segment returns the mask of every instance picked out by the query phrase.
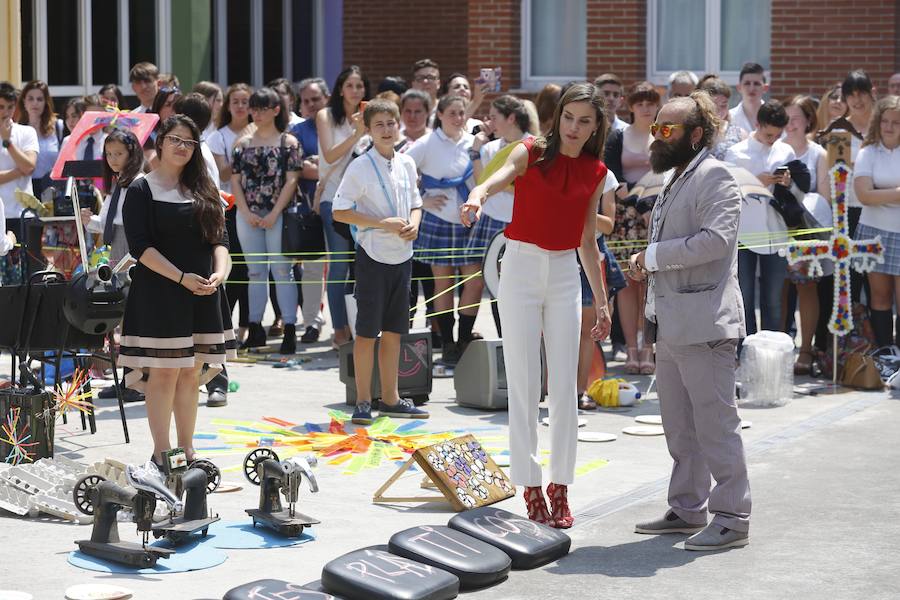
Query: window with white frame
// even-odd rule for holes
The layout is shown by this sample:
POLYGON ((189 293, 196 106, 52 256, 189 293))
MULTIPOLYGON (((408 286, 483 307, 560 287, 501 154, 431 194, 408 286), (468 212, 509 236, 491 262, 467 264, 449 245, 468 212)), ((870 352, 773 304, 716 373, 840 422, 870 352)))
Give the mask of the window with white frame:
POLYGON ((127 80, 131 63, 142 61, 152 61, 163 71, 171 70, 169 49, 171 0, 70 0, 63 2, 52 0, 21 0, 23 19, 23 75, 26 80, 35 79, 46 80, 54 97, 68 97, 95 93, 100 86, 109 83, 117 83, 127 95, 131 91, 127 80))
POLYGON ((277 77, 285 77, 295 82, 320 71, 322 37, 315 32, 321 31, 320 16, 323 12, 323 0, 212 0, 215 38, 214 78, 222 84, 245 82, 257 87, 277 77))
POLYGON ((584 79, 586 72, 586 38, 587 0, 521 0, 521 21, 522 27, 521 46, 522 84, 523 89, 538 89, 547 83, 561 83, 576 79, 584 79))
POLYGON ((727 83, 736 84, 741 66, 746 62, 760 63, 767 71, 770 67, 771 43, 771 0, 648 0, 647 55, 648 78, 654 83, 665 84, 669 75, 678 70, 689 70, 701 75, 705 73, 718 73, 727 83))

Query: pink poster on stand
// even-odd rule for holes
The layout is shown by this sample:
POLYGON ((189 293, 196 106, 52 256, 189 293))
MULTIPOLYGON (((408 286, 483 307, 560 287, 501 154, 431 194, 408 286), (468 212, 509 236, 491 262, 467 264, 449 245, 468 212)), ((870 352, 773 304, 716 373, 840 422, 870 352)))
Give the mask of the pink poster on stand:
POLYGON ((107 112, 91 111, 83 114, 69 137, 67 142, 60 153, 51 171, 51 178, 59 180, 64 178, 62 174, 64 165, 70 160, 80 160, 75 154, 81 140, 102 128, 119 128, 131 130, 143 146, 155 126, 159 118, 157 114, 114 111, 107 112))

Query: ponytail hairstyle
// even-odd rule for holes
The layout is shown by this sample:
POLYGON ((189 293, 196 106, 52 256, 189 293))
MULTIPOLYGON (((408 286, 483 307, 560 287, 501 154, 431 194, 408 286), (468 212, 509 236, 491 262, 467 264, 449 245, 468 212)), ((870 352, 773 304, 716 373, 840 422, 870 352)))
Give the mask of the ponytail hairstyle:
POLYGON ((440 114, 442 113, 454 103, 457 102, 462 103, 464 110, 468 103, 466 99, 460 96, 450 95, 445 95, 438 100, 433 128, 435 131, 442 128, 442 124, 440 118, 440 114))
POLYGON ((218 190, 209 175, 200 148, 200 131, 194 121, 185 115, 176 114, 165 120, 161 125, 155 143, 156 154, 161 158, 163 153, 164 140, 168 133, 180 125, 190 130, 192 139, 197 143, 189 161, 184 167, 179 176, 179 189, 185 195, 193 199, 194 215, 200 227, 204 240, 211 244, 219 244, 224 234, 225 219, 218 190))
POLYGON ((703 130, 702 136, 699 142, 701 148, 706 147, 712 147, 718 135, 723 120, 718 116, 716 106, 708 92, 701 90, 695 90, 687 98, 676 98, 669 102, 691 102, 695 105, 687 115, 684 122, 684 135, 690 136, 692 131, 699 127, 703 130))
POLYGON ((608 127, 605 112, 604 98, 600 88, 591 83, 582 82, 570 85, 563 94, 554 112, 552 125, 546 136, 538 137, 535 142, 534 147, 541 151, 541 155, 535 163, 543 168, 548 168, 560 152, 560 123, 563 110, 566 105, 575 102, 588 102, 594 110, 597 123, 595 131, 584 144, 582 151, 598 159, 602 158, 608 127))
POLYGON ((509 117, 511 115, 515 115, 515 122, 520 131, 527 134, 531 128, 531 116, 529 111, 523 101, 511 95, 507 94, 497 98, 491 103, 493 108, 505 117, 509 117))
POLYGON ((122 189, 126 188, 144 169, 144 156, 142 147, 138 139, 132 131, 120 128, 115 128, 106 137, 104 143, 104 155, 102 176, 105 190, 111 190, 113 181, 122 189), (105 157, 106 147, 110 142, 116 142, 124 145, 128 153, 128 160, 122 171, 117 173, 112 171, 105 157))

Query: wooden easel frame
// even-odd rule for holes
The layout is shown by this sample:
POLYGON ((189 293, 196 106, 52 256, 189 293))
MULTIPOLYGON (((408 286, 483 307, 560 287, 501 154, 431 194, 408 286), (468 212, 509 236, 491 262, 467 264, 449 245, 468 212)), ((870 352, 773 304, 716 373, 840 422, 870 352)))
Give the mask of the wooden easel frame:
MULTIPOLYGON (((373 499, 373 503, 430 503, 443 502, 451 504, 444 495, 438 496, 404 497, 387 497, 383 495, 402 475, 406 473, 416 460, 416 456, 414 453, 375 493, 373 499)), ((426 473, 425 478, 421 485, 428 488, 439 489, 426 473)))

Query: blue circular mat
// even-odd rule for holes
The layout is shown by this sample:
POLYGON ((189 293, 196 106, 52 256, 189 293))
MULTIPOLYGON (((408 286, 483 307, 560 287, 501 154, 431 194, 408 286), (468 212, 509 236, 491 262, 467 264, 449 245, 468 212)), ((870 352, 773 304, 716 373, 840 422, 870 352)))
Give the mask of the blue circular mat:
POLYGON ((152 546, 176 549, 176 553, 165 559, 159 559, 156 565, 150 568, 138 568, 108 561, 75 550, 69 554, 68 562, 77 567, 88 570, 110 573, 125 574, 166 574, 206 569, 219 565, 227 559, 227 555, 219 549, 211 545, 212 539, 199 537, 196 541, 176 547, 164 540, 156 542, 152 546))
POLYGON ((309 528, 305 528, 301 536, 294 538, 290 538, 280 535, 275 531, 260 524, 255 527, 249 522, 229 522, 219 521, 210 525, 209 532, 209 543, 216 548, 225 549, 260 549, 284 547, 299 545, 314 540, 316 535, 309 528))

